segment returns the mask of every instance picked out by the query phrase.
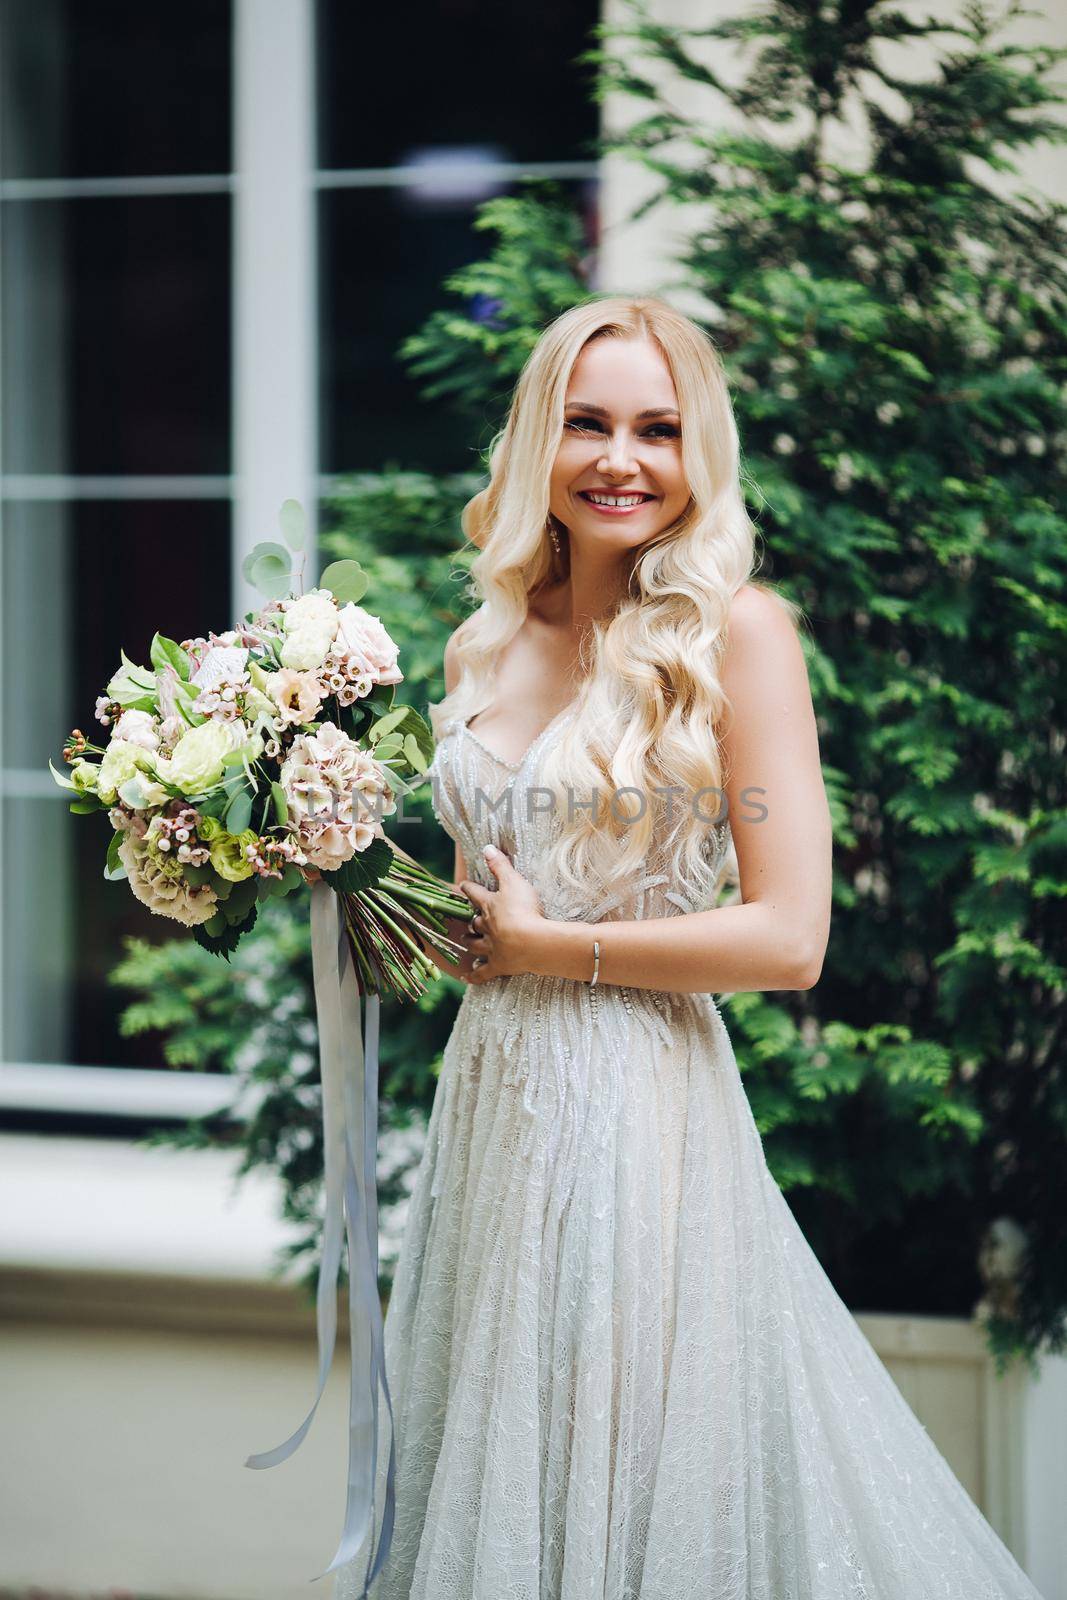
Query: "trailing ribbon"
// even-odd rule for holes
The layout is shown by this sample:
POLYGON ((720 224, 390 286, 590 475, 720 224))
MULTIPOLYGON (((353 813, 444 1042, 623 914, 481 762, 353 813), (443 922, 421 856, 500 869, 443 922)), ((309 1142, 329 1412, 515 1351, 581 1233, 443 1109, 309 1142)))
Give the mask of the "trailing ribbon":
POLYGON ((361 1035, 359 990, 339 896, 320 879, 311 888, 312 953, 323 1100, 325 1223, 317 1295, 319 1389, 306 1419, 284 1444, 247 1458, 246 1466, 259 1469, 274 1466, 294 1454, 309 1429, 329 1374, 336 1342, 337 1288, 343 1232, 347 1227, 351 1366, 349 1422, 349 1459, 345 1521, 339 1548, 322 1577, 353 1560, 373 1526, 379 1429, 378 1382, 383 1386, 390 1419, 390 1449, 384 1510, 377 1554, 365 1577, 361 1600, 389 1554, 395 1513, 395 1450, 392 1407, 384 1360, 384 1334, 378 1285, 377 1155, 379 994, 366 993, 366 1042, 361 1035), (354 1048, 354 1066, 346 1070, 343 1050, 350 1045, 354 1048))

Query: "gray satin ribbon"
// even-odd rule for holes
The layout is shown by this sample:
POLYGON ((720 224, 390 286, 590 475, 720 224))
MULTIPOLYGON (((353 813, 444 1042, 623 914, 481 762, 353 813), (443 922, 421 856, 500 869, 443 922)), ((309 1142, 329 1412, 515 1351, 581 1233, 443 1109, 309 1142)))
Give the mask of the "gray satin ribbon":
POLYGON ((274 1449, 248 1457, 245 1464, 254 1469, 274 1466, 294 1453, 308 1431, 329 1375, 336 1342, 337 1290, 343 1231, 347 1230, 351 1361, 347 1503, 342 1539, 331 1563, 313 1582, 354 1559, 373 1527, 379 1433, 378 1382, 384 1390, 390 1421, 390 1454, 378 1551, 365 1576, 361 1600, 389 1554, 395 1513, 395 1448, 391 1399, 385 1370, 383 1325, 378 1287, 378 1219, 376 1178, 380 996, 366 993, 366 1042, 360 1034, 360 995, 339 896, 320 879, 311 886, 311 935, 323 1102, 325 1221, 317 1295, 319 1389, 307 1417, 290 1438, 274 1449), (351 1048, 354 1060, 346 1071, 344 1048, 351 1048))

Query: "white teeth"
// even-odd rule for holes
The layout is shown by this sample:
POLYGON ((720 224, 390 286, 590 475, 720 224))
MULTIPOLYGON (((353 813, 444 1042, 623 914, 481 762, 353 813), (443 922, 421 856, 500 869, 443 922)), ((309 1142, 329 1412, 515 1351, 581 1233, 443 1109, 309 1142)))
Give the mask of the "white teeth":
POLYGON ((613 496, 588 492, 588 498, 595 503, 613 506, 630 506, 642 503, 644 495, 613 496))

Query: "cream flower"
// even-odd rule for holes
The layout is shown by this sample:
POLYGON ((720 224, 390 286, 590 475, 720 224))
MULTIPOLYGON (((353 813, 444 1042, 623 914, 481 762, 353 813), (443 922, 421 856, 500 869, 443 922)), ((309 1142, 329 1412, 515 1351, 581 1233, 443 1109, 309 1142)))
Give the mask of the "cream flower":
POLYGON ((310 622, 287 634, 281 646, 280 659, 282 666, 296 670, 312 670, 322 665, 332 645, 336 629, 336 614, 331 622, 319 623, 310 622))
POLYGON ((124 711, 117 721, 113 730, 112 738, 118 738, 132 744, 140 745, 147 750, 153 752, 159 747, 159 736, 157 719, 148 711, 130 708, 124 711))
POLYGON ((316 588, 292 600, 285 609, 284 622, 286 632, 294 631, 308 623, 315 623, 322 626, 331 621, 336 632, 338 614, 336 604, 329 590, 316 588))
POLYGON ((294 741, 278 776, 286 795, 290 821, 309 862, 320 870, 334 870, 355 854, 367 849, 375 837, 382 815, 390 815, 397 809, 382 766, 331 721, 312 734, 300 734, 294 741))
POLYGON ((202 792, 221 780, 223 773, 223 757, 244 743, 247 730, 243 725, 211 719, 184 733, 175 746, 170 758, 160 758, 157 762, 158 775, 161 780, 178 786, 184 794, 190 795, 202 792))
POLYGON ((112 805, 116 801, 119 786, 135 776, 138 772, 137 759, 144 759, 146 753, 144 747, 121 738, 112 737, 101 760, 97 777, 97 794, 106 805, 112 805))
POLYGON ((276 706, 280 715, 280 721, 285 725, 306 725, 314 720, 322 703, 323 689, 314 673, 297 671, 287 668, 270 674, 267 679, 267 691, 273 703, 272 710, 276 706))
POLYGON ((398 666, 398 646, 392 639, 379 618, 350 601, 339 612, 339 624, 335 648, 343 646, 348 655, 358 659, 358 670, 370 673, 378 684, 391 685, 403 681, 403 674, 398 666))
POLYGON ((185 879, 179 862, 160 859, 145 842, 128 830, 117 848, 119 856, 126 868, 131 892, 153 913, 169 917, 187 926, 195 926, 207 921, 214 915, 217 907, 217 897, 213 888, 208 884, 194 886, 185 879))
POLYGON ((321 666, 334 640, 338 626, 338 609, 329 591, 316 589, 290 602, 284 613, 285 639, 281 647, 280 658, 282 666, 298 670, 307 670, 321 666))
POLYGON ((83 759, 79 759, 72 765, 69 775, 76 789, 82 793, 95 793, 100 766, 83 759))

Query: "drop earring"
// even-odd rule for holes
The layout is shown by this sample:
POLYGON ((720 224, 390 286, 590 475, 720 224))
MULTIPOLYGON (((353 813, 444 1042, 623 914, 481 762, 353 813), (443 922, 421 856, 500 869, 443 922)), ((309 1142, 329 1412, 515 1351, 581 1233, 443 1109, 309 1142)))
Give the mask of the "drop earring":
POLYGON ((546 522, 547 529, 557 558, 561 556, 561 545, 558 533, 550 515, 546 522))

